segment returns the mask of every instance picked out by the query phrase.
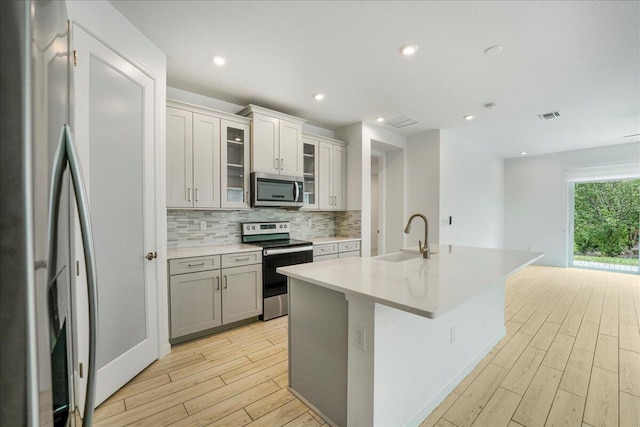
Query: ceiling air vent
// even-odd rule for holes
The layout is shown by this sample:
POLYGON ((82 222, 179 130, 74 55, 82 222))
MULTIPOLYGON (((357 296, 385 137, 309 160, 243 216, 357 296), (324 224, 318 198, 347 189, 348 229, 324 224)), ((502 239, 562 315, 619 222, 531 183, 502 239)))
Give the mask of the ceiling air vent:
POLYGON ((406 115, 402 115, 392 119, 385 121, 385 124, 392 126, 396 128, 401 128, 409 126, 418 123, 417 121, 413 119, 406 115))
POLYGON ((553 119, 560 116, 560 113, 557 111, 555 111, 553 112, 536 115, 539 120, 548 120, 553 119))

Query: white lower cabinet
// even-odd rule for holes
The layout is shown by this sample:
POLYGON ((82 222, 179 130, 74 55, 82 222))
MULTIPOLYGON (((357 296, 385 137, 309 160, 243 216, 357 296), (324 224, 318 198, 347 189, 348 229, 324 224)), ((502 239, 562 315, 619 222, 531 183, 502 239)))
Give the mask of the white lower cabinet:
POLYGON ((170 260, 169 266, 170 282, 170 336, 173 343, 221 326, 262 315, 262 262, 261 251, 241 253, 187 258, 170 260))
POLYGON ((329 243, 314 245, 313 254, 314 252, 313 261, 315 262, 341 258, 356 257, 360 257, 360 240, 352 240, 352 241, 333 243, 329 243))
POLYGON ((174 275, 170 277, 171 301, 171 339, 195 333, 222 325, 222 320, 220 278, 220 270, 199 272, 174 275))
POLYGON ((248 265, 250 266, 228 268, 222 270, 223 293, 222 300, 222 320, 223 324, 227 324, 262 314, 262 265, 248 265))

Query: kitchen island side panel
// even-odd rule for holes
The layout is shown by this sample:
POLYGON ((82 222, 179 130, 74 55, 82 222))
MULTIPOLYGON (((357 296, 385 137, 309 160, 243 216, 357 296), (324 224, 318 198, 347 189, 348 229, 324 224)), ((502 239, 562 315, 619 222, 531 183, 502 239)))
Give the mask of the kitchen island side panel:
POLYGON ((348 304, 343 293, 304 282, 289 277, 289 387, 307 401, 311 403, 334 424, 341 426, 347 426, 348 330, 348 304))

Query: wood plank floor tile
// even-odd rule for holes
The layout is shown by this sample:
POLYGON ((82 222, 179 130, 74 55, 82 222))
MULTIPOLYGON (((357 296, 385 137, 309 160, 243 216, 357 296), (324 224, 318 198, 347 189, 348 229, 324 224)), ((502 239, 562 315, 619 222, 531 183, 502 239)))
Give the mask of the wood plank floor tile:
POLYGON ((273 379, 279 387, 284 388, 288 387, 288 372, 284 372, 283 374, 279 375, 274 378, 273 379))
POLYGON ((301 415, 283 426, 286 427, 317 427, 322 424, 316 420, 311 414, 310 412, 306 412, 301 415))
POLYGON ((618 323, 619 325, 618 315, 615 313, 603 312, 601 319, 600 328, 599 333, 617 337, 618 335, 618 323))
POLYGON ((548 316, 547 314, 538 312, 534 312, 531 316, 523 326, 520 331, 529 335, 534 336, 536 335, 548 316))
POLYGON ((296 399, 272 411, 260 418, 247 425, 253 427, 272 427, 278 425, 283 425, 295 419, 309 410, 303 403, 296 399))
POLYGON ((420 425, 419 427, 434 427, 438 421, 455 402, 459 397, 458 393, 452 392, 438 405, 420 425))
POLYGON ((640 397, 631 395, 627 393, 621 392, 619 395, 619 405, 620 409, 619 420, 619 424, 621 427, 632 426, 640 426, 640 397))
POLYGON ((569 312, 565 318, 559 330, 559 333, 575 337, 577 334, 582 321, 583 313, 579 312, 569 312))
POLYGON ((513 416, 513 420, 527 427, 535 427, 544 426, 562 375, 561 371, 542 365, 541 365, 538 370, 513 416))
POLYGON ((503 388, 499 387, 487 403, 471 426, 474 427, 507 427, 521 399, 521 396, 503 388))
POLYGON ((148 379, 134 382, 131 382, 119 390, 102 404, 108 404, 115 400, 121 400, 157 387, 170 383, 170 378, 167 373, 165 373, 158 376, 152 377, 148 379))
POLYGON ((620 348, 635 352, 640 354, 640 330, 638 326, 632 324, 624 323, 620 323, 619 328, 619 344, 620 348))
POLYGON ((545 351, 549 349, 560 327, 560 324, 549 322, 545 322, 541 327, 530 343, 529 345, 531 346, 545 351))
POLYGON ((253 374, 238 381, 224 386, 210 392, 198 396, 185 402, 185 407, 190 414, 200 411, 211 405, 243 391, 268 381, 277 376, 287 371, 288 367, 288 362, 282 362, 257 373, 253 374))
POLYGON ((579 349, 574 348, 571 353, 560 384, 560 388, 564 390, 578 395, 584 397, 586 397, 593 361, 594 353, 579 349))
POLYGON ((287 332, 271 337, 268 341, 275 345, 275 344, 284 343, 288 342, 288 332, 287 332))
POLYGON ((246 425, 252 422, 251 418, 244 409, 240 409, 208 425, 207 427, 241 427, 246 425))
POLYGON ((245 409, 252 419, 256 419, 261 417, 275 409, 291 401, 297 399, 286 389, 281 389, 245 407, 245 409))
POLYGON ((162 397, 169 396, 181 391, 189 389, 193 393, 199 392, 203 393, 223 387, 224 383, 219 377, 216 372, 204 372, 199 374, 184 378, 146 391, 132 396, 125 399, 126 409, 131 409, 146 404, 162 397))
POLYGON ((621 349, 619 351, 619 387, 621 391, 640 397, 640 354, 621 349))
POLYGON ((441 418, 435 425, 434 427, 458 427, 456 425, 443 418, 441 418))
POLYGON ((592 352, 595 352, 595 349, 598 335, 599 323, 593 323, 587 322, 583 320, 575 340, 574 347, 592 352))
POLYGON ((465 427, 470 426, 484 407, 508 372, 508 370, 499 366, 490 363, 461 395, 447 412, 445 413, 444 418, 453 423, 459 427, 465 427))
POLYGON ((498 352, 497 348, 494 348, 475 368, 462 380, 454 390, 454 393, 458 394, 462 394, 469 386, 478 376, 489 364, 493 359, 498 352))
POLYGON ((594 359, 593 366, 609 370, 609 371, 618 372, 618 338, 607 335, 599 334, 594 359))
POLYGON ((532 338, 531 336, 519 331, 514 336, 497 354, 491 362, 497 365, 509 369, 513 366, 523 352, 527 347, 532 338))
POLYGON ((606 426, 618 426, 618 387, 617 374, 594 366, 592 373, 592 377, 590 383, 585 407, 584 418, 585 422, 595 427, 606 426))
MULTIPOLYGON (((183 405, 177 405, 156 413, 146 418, 130 424, 126 424, 129 426, 156 426, 161 427, 171 425, 175 422, 181 420, 186 419, 187 415, 186 411, 183 405)), ((115 427, 114 423, 109 426, 115 427)))
POLYGON ((230 384, 253 374, 258 373, 262 370, 282 362, 286 362, 288 359, 288 351, 285 350, 268 357, 259 360, 259 361, 245 365, 231 371, 228 371, 220 376, 226 384, 230 384))
POLYGON ((286 341, 275 345, 271 345, 261 350, 249 353, 247 356, 252 362, 255 362, 266 357, 271 356, 282 351, 288 351, 288 343, 286 341))
POLYGON ((501 387, 523 396, 541 363, 545 355, 544 351, 531 347, 527 347, 513 367, 509 372, 501 384, 501 387))
POLYGON ((542 364, 559 370, 564 370, 572 350, 575 339, 573 337, 561 334, 557 334, 551 346, 547 352, 542 364))
POLYGON ((577 426, 581 424, 585 403, 585 398, 565 391, 561 389, 558 389, 546 422, 545 426, 550 427, 573 426, 577 426))
POLYGON ((169 373, 170 378, 173 382, 195 375, 199 375, 218 376, 250 364, 252 363, 246 356, 230 355, 226 355, 225 357, 214 361, 208 361, 200 362, 191 366, 183 368, 169 373))
POLYGON ((199 411, 193 412, 187 407, 188 417, 175 424, 176 427, 181 426, 205 426, 227 416, 272 393, 280 389, 273 381, 268 381, 263 383, 230 397, 210 405, 199 411))
POLYGON ((98 422, 105 419, 124 412, 126 409, 124 402, 124 400, 119 400, 109 403, 104 403, 100 405, 100 411, 96 411, 94 418, 94 422, 98 422))

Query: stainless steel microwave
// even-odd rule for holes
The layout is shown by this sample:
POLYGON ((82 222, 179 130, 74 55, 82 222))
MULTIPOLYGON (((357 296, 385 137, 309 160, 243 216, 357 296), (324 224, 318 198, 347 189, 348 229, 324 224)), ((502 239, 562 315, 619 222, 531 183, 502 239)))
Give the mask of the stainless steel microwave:
POLYGON ((251 206, 288 207, 299 207, 303 206, 303 177, 277 175, 257 172, 251 174, 251 206))

